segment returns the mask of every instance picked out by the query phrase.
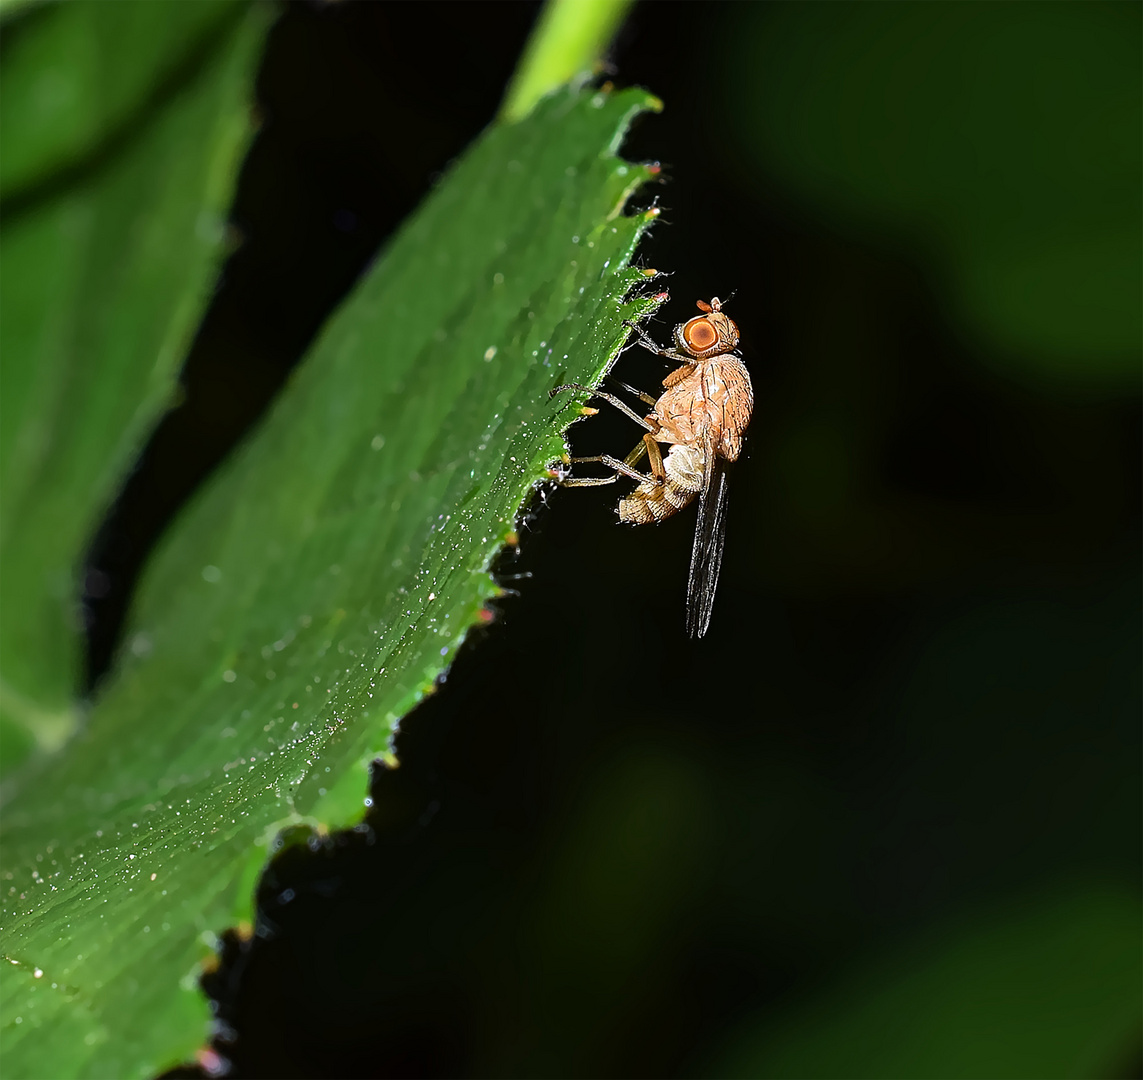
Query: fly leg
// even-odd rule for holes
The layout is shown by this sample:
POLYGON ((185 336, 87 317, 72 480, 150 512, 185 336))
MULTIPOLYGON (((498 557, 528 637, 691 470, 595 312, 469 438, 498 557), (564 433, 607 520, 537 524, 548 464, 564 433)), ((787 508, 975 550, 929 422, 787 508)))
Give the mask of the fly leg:
POLYGON ((654 433, 659 430, 658 423, 650 419, 641 417, 620 399, 614 395, 576 383, 558 386, 549 392, 549 397, 554 397, 557 393, 567 390, 579 390, 600 398, 606 401, 649 432, 654 433))
POLYGON ((642 402, 653 406, 657 404, 657 399, 653 396, 637 389, 611 375, 606 375, 607 380, 620 388, 636 397, 642 402))
POLYGON ((623 462, 608 454, 570 458, 571 463, 600 463, 614 470, 614 475, 604 478, 567 478, 561 482, 561 486, 572 487, 590 487, 607 485, 616 482, 621 474, 642 483, 649 482, 655 484, 661 483, 665 473, 663 469, 661 453, 652 435, 648 433, 623 462), (649 456, 653 473, 649 476, 638 471, 635 467, 645 455, 649 456))
POLYGON ((643 439, 643 447, 648 456, 651 467, 652 476, 657 483, 661 484, 665 481, 666 475, 661 449, 651 433, 647 433, 643 439))
POLYGON ((640 472, 627 463, 609 455, 600 455, 597 460, 606 466, 615 470, 617 475, 621 474, 642 483, 658 484, 662 482, 652 476, 640 472))
MULTIPOLYGON (((609 477, 599 478, 566 477, 558 482, 561 487, 592 487, 609 485, 619 480, 619 474, 617 473, 609 477)), ((573 461, 599 461, 603 458, 578 458, 573 461)))
POLYGON ((673 349, 665 349, 660 346, 639 326, 625 319, 624 324, 635 332, 641 344, 649 351, 659 356, 692 365, 696 362, 694 357, 685 355, 673 349))

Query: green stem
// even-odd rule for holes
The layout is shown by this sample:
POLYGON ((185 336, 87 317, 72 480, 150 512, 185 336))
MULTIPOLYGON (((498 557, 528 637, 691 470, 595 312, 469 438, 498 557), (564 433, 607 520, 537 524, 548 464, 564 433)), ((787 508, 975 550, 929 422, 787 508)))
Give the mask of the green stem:
POLYGON ((513 123, 525 117, 543 96, 578 76, 589 77, 594 71, 633 0, 548 0, 530 37, 501 107, 500 120, 513 123))

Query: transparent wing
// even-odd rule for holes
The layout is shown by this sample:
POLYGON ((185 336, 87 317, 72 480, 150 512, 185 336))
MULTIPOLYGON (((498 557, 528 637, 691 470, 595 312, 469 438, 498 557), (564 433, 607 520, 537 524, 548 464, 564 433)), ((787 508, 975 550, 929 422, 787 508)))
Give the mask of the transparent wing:
POLYGON ((708 453, 708 465, 700 498, 688 583, 686 615, 686 627, 688 635, 693 638, 701 638, 708 630, 720 570, 725 539, 726 511, 729 465, 726 459, 715 455, 712 448, 708 453))

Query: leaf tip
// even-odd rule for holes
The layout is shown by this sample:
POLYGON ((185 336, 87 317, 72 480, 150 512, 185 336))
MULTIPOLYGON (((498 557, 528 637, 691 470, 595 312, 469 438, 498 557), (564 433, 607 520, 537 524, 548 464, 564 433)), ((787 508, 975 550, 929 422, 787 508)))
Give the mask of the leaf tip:
POLYGON ((400 767, 400 763, 395 753, 391 750, 387 750, 374 759, 381 765, 388 770, 395 770, 400 767))
POLYGON ((196 1062, 209 1077, 219 1077, 227 1074, 231 1067, 231 1062, 209 1046, 199 1047, 195 1054, 196 1062))

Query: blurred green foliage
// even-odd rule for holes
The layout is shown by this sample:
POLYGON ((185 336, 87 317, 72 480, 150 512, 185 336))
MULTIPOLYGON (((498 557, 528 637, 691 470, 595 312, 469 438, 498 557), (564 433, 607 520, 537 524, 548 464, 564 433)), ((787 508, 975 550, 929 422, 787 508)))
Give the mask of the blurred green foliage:
POLYGON ((0 102, 0 122, 5 150, 0 168, 0 193, 4 198, 60 177, 66 170, 97 166, 92 158, 106 159, 123 140, 139 141, 138 127, 210 56, 244 9, 230 0, 206 0, 189 5, 109 3, 102 5, 47 4, 5 28, 12 37, 4 63, 4 94, 0 102))
POLYGON ((1138 376, 1143 272, 1140 265, 1143 169, 1140 36, 1143 26, 1139 4, 1031 4, 793 4, 743 7, 721 73, 730 101, 745 100, 747 108, 718 114, 728 138, 792 200, 819 209, 846 232, 891 243, 932 265, 946 303, 982 363, 1030 383, 1086 392, 1134 385, 1138 376))
POLYGON ((702 1074, 735 1077, 863 1078, 910 1077, 926 1080, 954 1077, 964 1080, 1104 1077, 1131 1066, 1127 1056, 1143 1005, 1138 974, 1141 938, 1137 896, 1115 887, 1078 894, 1066 881, 1049 890, 994 909, 968 907, 947 923, 935 925, 899 944, 893 952, 851 969, 829 992, 795 1010, 766 1016, 758 1030, 745 1033, 731 1053, 704 1069, 702 1074))
POLYGON ((189 4, 58 4, 27 10, 6 29, 4 61, 0 68, 0 195, 4 218, 0 241, 0 562, 5 614, 0 624, 0 760, 7 773, 33 749, 56 749, 73 728, 80 672, 78 561, 154 422, 173 400, 178 369, 208 297, 210 277, 217 267, 238 158, 249 131, 250 90, 265 20, 239 4, 213 2, 189 4))

